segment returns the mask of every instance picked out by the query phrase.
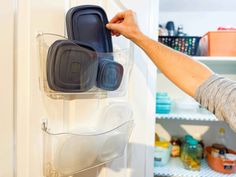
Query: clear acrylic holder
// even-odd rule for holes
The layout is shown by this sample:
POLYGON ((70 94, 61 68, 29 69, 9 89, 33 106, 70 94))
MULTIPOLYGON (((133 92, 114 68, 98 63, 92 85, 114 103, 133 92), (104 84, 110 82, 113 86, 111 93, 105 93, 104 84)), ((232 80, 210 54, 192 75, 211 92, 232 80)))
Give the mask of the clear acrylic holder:
MULTIPOLYGON (((117 97, 124 96, 128 89, 127 89, 130 71, 131 71, 133 62, 131 58, 129 49, 120 49, 116 50, 112 53, 102 53, 91 51, 88 52, 92 55, 96 55, 99 58, 112 58, 112 60, 119 64, 123 67, 123 74, 121 82, 118 88, 114 90, 105 90, 97 87, 96 84, 90 89, 86 91, 58 91, 49 87, 47 76, 47 64, 48 52, 49 48, 55 41, 60 40, 67 40, 66 37, 60 35, 48 33, 38 33, 37 38, 39 51, 40 69, 40 75, 39 79, 40 83, 40 89, 48 96, 54 99, 62 99, 66 100, 95 98, 102 98, 117 97)), ((74 48, 78 48, 89 51, 88 50, 80 46, 72 41, 69 40, 73 45, 74 48)), ((91 71, 93 69, 89 65, 91 71)))
POLYGON ((45 119, 42 125, 44 143, 44 158, 43 162, 44 174, 45 177, 66 177, 77 176, 86 171, 94 168, 99 167, 116 159, 122 157, 129 140, 134 124, 132 117, 132 109, 128 106, 124 104, 110 104, 101 114, 98 121, 94 124, 77 127, 76 129, 70 130, 69 125, 69 120, 65 120, 60 126, 55 124, 49 127, 49 122, 45 119), (52 131, 51 127, 54 127, 52 131))

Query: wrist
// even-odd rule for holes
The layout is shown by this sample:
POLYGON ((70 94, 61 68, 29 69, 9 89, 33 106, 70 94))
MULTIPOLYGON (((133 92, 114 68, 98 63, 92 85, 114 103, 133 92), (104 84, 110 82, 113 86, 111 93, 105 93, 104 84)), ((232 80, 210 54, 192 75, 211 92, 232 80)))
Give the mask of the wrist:
POLYGON ((138 45, 140 45, 147 37, 140 31, 136 31, 138 32, 134 32, 130 39, 131 40, 138 45))

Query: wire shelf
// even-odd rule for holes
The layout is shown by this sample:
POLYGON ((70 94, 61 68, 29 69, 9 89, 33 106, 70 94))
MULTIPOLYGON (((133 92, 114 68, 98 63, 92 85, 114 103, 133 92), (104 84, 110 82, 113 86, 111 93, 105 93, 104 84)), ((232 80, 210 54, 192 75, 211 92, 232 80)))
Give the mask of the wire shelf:
POLYGON ((169 114, 156 114, 156 119, 161 119, 178 120, 184 120, 201 121, 218 121, 218 120, 215 116, 214 114, 207 112, 202 113, 200 112, 173 112, 169 114))
POLYGON ((209 168, 206 161, 204 159, 202 162, 201 171, 192 171, 184 169, 184 168, 183 164, 179 158, 171 158, 171 159, 167 165, 162 167, 155 167, 154 169, 154 173, 155 177, 165 176, 180 177, 236 177, 236 174, 229 174, 231 175, 223 174, 219 173, 214 171, 209 168))

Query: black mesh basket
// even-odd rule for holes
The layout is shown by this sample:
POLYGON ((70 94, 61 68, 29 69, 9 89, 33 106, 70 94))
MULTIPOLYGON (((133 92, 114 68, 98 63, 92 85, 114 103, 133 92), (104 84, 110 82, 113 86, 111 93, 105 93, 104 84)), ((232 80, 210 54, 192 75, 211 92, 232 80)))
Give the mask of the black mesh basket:
POLYGON ((200 38, 201 40, 201 37, 195 36, 159 36, 159 42, 163 43, 163 44, 168 46, 176 50, 186 54, 189 55, 193 56, 197 56, 197 54, 200 38))

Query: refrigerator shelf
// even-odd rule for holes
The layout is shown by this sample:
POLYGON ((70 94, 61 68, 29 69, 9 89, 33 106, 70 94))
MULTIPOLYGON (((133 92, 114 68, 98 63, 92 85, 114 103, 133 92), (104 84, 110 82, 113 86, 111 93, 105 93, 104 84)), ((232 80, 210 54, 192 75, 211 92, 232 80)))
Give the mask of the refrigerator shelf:
POLYGON ((169 114, 156 114, 156 118, 157 120, 160 119, 178 120, 184 120, 201 121, 218 121, 218 120, 215 116, 214 114, 207 112, 172 112, 169 114))
POLYGON ((211 167, 208 167, 207 163, 204 159, 202 162, 202 166, 200 171, 191 171, 184 169, 184 167, 180 159, 178 158, 171 158, 169 162, 166 166, 160 167, 155 167, 154 169, 154 173, 155 177, 165 176, 180 177, 219 177, 235 177, 236 175, 236 174, 226 175, 228 174, 222 174, 214 171, 209 168, 211 167))

